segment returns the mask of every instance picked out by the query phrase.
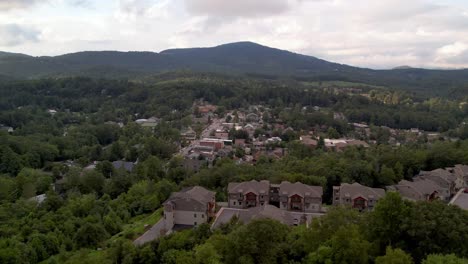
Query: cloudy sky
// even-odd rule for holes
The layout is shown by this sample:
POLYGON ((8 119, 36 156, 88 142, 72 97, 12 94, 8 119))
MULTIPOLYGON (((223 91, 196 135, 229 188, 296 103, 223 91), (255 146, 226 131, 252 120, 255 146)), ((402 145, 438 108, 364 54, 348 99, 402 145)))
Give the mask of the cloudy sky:
POLYGON ((433 68, 468 68, 468 0, 233 0, 0 0, 0 50, 35 55, 54 55, 85 50, 142 50, 158 52, 168 48, 201 47, 246 40, 346 64, 375 68, 389 68, 402 65, 433 68))

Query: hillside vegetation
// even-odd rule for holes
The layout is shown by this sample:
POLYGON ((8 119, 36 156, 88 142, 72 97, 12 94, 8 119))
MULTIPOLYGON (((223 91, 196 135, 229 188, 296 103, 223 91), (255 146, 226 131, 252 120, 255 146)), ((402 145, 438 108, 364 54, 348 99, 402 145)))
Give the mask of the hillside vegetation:
POLYGON ((157 73, 179 70, 188 70, 198 72, 212 72, 236 75, 250 75, 269 79, 288 78, 306 81, 323 81, 327 80, 361 82, 369 84, 398 88, 427 95, 448 96, 454 96, 467 95, 468 70, 431 70, 411 68, 401 68, 389 70, 376 70, 361 68, 330 62, 313 57, 267 47, 251 42, 238 42, 207 48, 172 49, 159 52, 137 52, 93 51, 81 52, 52 57, 33 57, 22 54, 6 53, 0 53, 0 74, 16 78, 28 78, 82 76, 114 78, 119 79, 125 78, 136 79, 157 73))

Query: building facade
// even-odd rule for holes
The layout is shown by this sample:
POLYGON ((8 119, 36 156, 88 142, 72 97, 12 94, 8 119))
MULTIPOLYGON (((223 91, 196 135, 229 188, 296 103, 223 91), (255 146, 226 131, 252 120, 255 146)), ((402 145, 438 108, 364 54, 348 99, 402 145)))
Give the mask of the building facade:
POLYGON ((214 217, 215 213, 215 193, 199 186, 192 187, 186 188, 178 192, 172 193, 169 199, 163 203, 164 209, 164 214, 165 230, 171 230, 175 225, 192 226, 196 226, 200 224, 208 222, 210 218, 214 217))
POLYGON ((270 182, 265 180, 261 181, 252 180, 252 181, 236 183, 229 183, 228 188, 228 207, 242 209, 260 206, 273 205, 283 210, 301 212, 317 212, 321 211, 322 199, 323 190, 321 186, 311 186, 300 183, 301 182, 292 183, 284 181, 280 184, 270 184, 270 182))
POLYGON ((357 209, 362 210, 372 210, 379 199, 385 195, 385 190, 380 188, 373 188, 362 185, 358 183, 349 184, 347 183, 343 183, 339 186, 333 186, 333 205, 341 205, 350 206, 357 209))

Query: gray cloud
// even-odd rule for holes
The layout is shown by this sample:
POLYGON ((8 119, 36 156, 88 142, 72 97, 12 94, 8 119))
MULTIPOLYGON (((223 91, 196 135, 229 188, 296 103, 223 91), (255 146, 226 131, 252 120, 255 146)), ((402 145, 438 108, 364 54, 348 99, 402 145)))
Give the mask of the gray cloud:
POLYGON ((401 65, 408 65, 416 67, 468 67, 468 2, 459 0, 352 0, 143 0, 112 0, 112 8, 103 7, 99 1, 85 0, 0 0, 0 12, 36 5, 27 12, 3 12, 0 21, 0 46, 9 46, 11 51, 39 55, 88 49, 159 50, 174 47, 210 46, 242 40, 248 40, 269 46, 314 56, 329 60, 358 66, 378 68, 390 68, 401 65), (45 17, 36 10, 44 11, 60 8, 69 13, 65 16, 45 17), (21 25, 25 20, 41 29, 39 41, 39 31, 21 25), (110 43, 99 43, 101 39, 112 39, 110 43), (84 19, 91 25, 83 30, 84 19), (1 23, 11 23, 2 27, 1 23), (88 11, 81 7, 89 7, 88 11))
POLYGON ((228 0, 229 1, 209 0, 187 0, 185 2, 187 10, 190 14, 197 15, 219 17, 225 17, 229 18, 236 17, 253 17, 280 14, 290 9, 290 1, 286 0, 238 0, 234 1, 228 0))
POLYGON ((0 46, 4 46, 9 47, 16 46, 28 42, 38 42, 40 33, 38 30, 20 25, 16 24, 5 24, 0 26, 0 46))
POLYGON ((119 3, 120 12, 125 13, 137 15, 142 15, 146 13, 147 9, 151 7, 156 1, 152 0, 120 0, 119 3))
POLYGON ((91 1, 87 0, 68 0, 69 4, 73 6, 82 7, 87 8, 91 6, 91 1))
POLYGON ((0 0, 0 11, 8 11, 14 9, 19 9, 31 7, 33 5, 41 1, 37 0, 0 0))

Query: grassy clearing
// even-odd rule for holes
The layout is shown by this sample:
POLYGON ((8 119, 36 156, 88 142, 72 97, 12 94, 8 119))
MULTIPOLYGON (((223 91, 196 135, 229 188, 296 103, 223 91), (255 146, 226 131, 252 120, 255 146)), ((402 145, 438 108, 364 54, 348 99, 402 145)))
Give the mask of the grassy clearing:
POLYGON ((108 240, 112 243, 112 242, 119 238, 125 238, 133 240, 141 235, 148 229, 155 224, 161 219, 162 215, 163 208, 160 208, 151 214, 137 216, 131 219, 129 223, 125 224, 122 231, 108 240), (145 225, 148 225, 146 229, 145 225))
POLYGON ((102 264, 111 264, 107 254, 108 249, 105 249, 119 238, 124 238, 132 241, 144 233, 148 229, 155 224, 161 219, 163 208, 161 208, 152 213, 134 217, 128 223, 123 226, 123 230, 119 233, 113 236, 102 244, 104 246, 102 250, 82 249, 76 252, 65 252, 50 258, 42 262, 42 264, 60 263, 73 264, 93 264, 97 263, 102 264), (148 225, 146 229, 144 226, 148 225))

